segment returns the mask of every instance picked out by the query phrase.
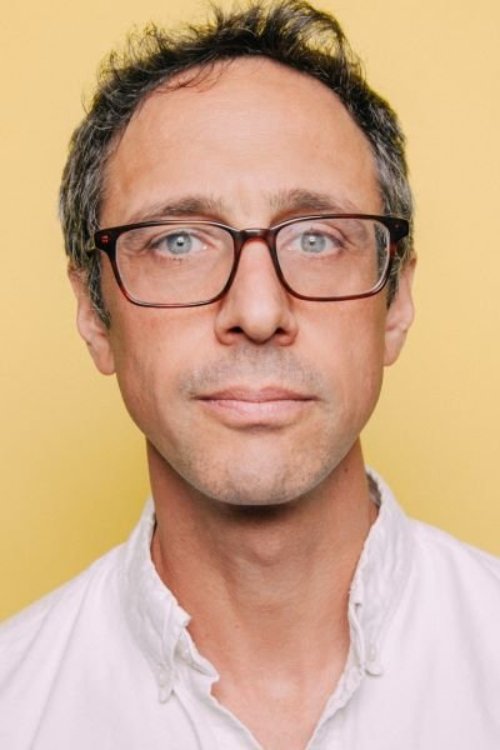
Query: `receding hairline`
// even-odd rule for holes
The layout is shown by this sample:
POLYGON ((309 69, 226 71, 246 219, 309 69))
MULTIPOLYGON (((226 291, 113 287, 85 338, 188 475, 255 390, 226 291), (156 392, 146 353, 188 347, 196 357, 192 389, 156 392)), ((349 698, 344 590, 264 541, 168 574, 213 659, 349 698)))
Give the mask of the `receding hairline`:
MULTIPOLYGON (((215 86, 228 71, 236 66, 244 68, 252 67, 258 72, 260 67, 270 65, 274 68, 295 76, 322 91, 333 99, 345 114, 368 148, 372 158, 373 172, 382 202, 383 197, 376 152, 369 138, 349 110, 339 94, 325 83, 308 72, 299 70, 292 66, 263 54, 239 56, 198 64, 167 77, 144 95, 137 103, 130 116, 109 142, 102 168, 101 189, 98 215, 100 216, 107 196, 107 176, 109 172, 109 165, 131 123, 146 105, 155 97, 173 93, 185 88, 192 90, 199 89, 201 94, 215 86)), ((360 210, 359 206, 338 204, 325 193, 321 195, 297 187, 284 192, 281 196, 269 196, 271 206, 279 211, 281 202, 286 209, 287 203, 298 204, 302 203, 309 212, 329 210, 333 212, 355 212, 360 210)), ((202 213, 211 200, 213 204, 220 203, 216 197, 212 200, 210 196, 198 196, 193 193, 193 197, 181 198, 164 204, 160 201, 154 202, 143 210, 131 214, 126 223, 159 218, 171 209, 171 215, 202 213)), ((248 73, 244 73, 243 78, 247 77, 248 73)))

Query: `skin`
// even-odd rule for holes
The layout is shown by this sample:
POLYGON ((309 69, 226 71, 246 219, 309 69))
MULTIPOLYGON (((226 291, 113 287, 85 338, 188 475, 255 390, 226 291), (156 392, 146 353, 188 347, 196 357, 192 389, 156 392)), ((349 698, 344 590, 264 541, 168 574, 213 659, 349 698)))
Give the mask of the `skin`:
MULTIPOLYGON (((129 303, 118 289, 106 257, 103 261, 103 294, 113 323, 107 330, 93 312, 80 274, 69 272, 78 300, 78 327, 100 372, 116 375, 129 413, 146 436, 157 523, 151 554, 161 577, 193 617, 190 630, 199 650, 212 661, 222 678, 213 686, 213 696, 231 710, 268 750, 304 748, 342 672, 349 646, 347 611, 348 590, 361 550, 376 513, 365 478, 359 435, 377 403, 384 367, 397 359, 413 316, 410 286, 413 266, 405 268, 397 296, 388 309, 385 292, 363 300, 318 304, 293 298, 280 286, 264 242, 254 239, 245 245, 235 280, 225 299, 204 307, 177 309, 140 308, 129 303)), ((157 90, 139 108, 116 145, 107 167, 101 227, 163 216, 161 208, 197 196, 197 205, 184 206, 186 217, 217 220, 240 228, 268 226, 291 217, 324 210, 382 213, 373 155, 367 140, 334 94, 319 82, 268 60, 235 60, 192 86, 157 90)))

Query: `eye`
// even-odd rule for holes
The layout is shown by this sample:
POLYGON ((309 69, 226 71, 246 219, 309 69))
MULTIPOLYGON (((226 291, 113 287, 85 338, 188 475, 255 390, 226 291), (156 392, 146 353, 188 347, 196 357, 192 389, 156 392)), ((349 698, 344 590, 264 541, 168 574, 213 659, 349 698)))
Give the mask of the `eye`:
POLYGON ((155 241, 153 247, 156 249, 166 251, 173 255, 186 255, 195 250, 200 249, 198 246, 200 243, 194 235, 187 231, 176 231, 162 237, 155 241))
POLYGON ((326 235, 317 231, 310 231, 300 234, 300 249, 307 253, 319 253, 325 251, 328 247, 328 239, 326 235))
POLYGON ((311 256, 328 256, 335 255, 345 248, 345 239, 340 229, 334 226, 330 226, 324 222, 317 226, 294 224, 284 229, 279 238, 279 249, 283 251, 311 256))

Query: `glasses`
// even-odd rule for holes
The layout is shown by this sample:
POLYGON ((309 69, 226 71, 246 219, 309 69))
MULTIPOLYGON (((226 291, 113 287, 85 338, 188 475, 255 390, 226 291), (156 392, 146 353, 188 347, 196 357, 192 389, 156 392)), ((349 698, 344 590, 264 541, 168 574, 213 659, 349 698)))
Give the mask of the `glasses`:
POLYGON ((387 283, 398 242, 408 235, 409 222, 398 217, 358 214, 310 215, 285 221, 269 228, 239 230, 221 223, 211 221, 170 219, 145 222, 98 230, 94 235, 95 247, 109 256, 117 283, 128 300, 136 305, 155 307, 186 307, 210 304, 222 298, 228 291, 235 277, 242 251, 246 243, 257 240, 263 241, 267 246, 279 281, 290 294, 300 299, 314 301, 338 301, 367 297, 378 293, 387 283))

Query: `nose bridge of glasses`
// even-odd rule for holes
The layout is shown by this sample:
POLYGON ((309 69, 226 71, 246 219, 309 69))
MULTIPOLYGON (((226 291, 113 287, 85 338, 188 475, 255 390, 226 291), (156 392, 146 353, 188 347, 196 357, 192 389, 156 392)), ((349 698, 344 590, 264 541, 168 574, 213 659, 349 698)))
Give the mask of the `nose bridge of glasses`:
POLYGON ((266 247, 268 253, 273 267, 279 279, 281 280, 281 274, 276 255, 276 251, 274 245, 275 230, 272 228, 262 228, 254 227, 240 230, 233 230, 233 238, 235 250, 235 254, 233 270, 231 277, 232 282, 240 266, 242 251, 247 243, 255 241, 259 241, 257 247, 263 243, 266 247))
POLYGON ((237 234, 237 244, 238 252, 240 252, 249 241, 256 240, 262 240, 267 245, 268 249, 272 251, 273 247, 272 245, 273 241, 273 233, 271 229, 267 228, 246 228, 248 229, 239 230, 237 234))

